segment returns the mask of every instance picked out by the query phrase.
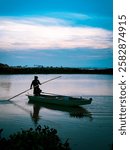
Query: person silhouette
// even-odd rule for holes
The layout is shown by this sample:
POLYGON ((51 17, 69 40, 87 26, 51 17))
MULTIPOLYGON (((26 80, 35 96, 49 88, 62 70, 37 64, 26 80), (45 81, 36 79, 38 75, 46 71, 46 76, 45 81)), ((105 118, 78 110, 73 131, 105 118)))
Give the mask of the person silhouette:
POLYGON ((34 79, 31 84, 30 88, 31 90, 33 86, 34 91, 33 89, 33 93, 35 96, 39 96, 42 90, 39 88, 39 85, 41 85, 40 81, 38 80, 38 76, 34 76, 34 79))

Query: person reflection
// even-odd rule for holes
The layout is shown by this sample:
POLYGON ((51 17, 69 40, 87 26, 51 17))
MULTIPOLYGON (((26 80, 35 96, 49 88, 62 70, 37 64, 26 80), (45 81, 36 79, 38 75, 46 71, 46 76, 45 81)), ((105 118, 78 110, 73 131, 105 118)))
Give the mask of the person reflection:
POLYGON ((40 118, 39 113, 41 107, 38 105, 34 104, 33 107, 33 113, 31 113, 31 117, 35 125, 37 125, 40 118))

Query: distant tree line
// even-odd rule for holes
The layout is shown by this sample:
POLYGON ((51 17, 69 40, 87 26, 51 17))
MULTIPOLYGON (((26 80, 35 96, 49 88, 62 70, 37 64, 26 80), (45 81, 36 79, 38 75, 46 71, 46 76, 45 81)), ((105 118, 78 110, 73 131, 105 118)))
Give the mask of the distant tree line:
POLYGON ((34 67, 20 66, 9 66, 6 64, 4 64, 0 63, 0 74, 113 74, 113 70, 112 68, 98 69, 92 68, 94 69, 86 68, 78 68, 62 67, 55 67, 49 66, 51 67, 38 66, 34 67))

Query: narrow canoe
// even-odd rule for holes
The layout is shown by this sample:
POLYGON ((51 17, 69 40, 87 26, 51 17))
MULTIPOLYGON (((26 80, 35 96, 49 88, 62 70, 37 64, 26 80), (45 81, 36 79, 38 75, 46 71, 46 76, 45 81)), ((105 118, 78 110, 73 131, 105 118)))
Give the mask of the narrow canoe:
POLYGON ((60 96, 56 95, 58 96, 46 95, 35 96, 33 95, 27 95, 30 101, 41 102, 51 104, 59 105, 72 106, 77 106, 82 105, 91 104, 92 100, 92 98, 88 99, 85 99, 81 97, 79 98, 77 98, 69 96, 60 96))

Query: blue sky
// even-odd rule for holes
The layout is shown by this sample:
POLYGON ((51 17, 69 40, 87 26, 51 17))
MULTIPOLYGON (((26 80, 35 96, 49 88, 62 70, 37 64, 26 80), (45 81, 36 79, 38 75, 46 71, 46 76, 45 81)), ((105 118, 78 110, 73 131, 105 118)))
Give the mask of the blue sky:
POLYGON ((111 0, 45 0, 0 0, 0 63, 5 63, 9 65, 22 65, 35 66, 33 65, 54 66, 76 67, 107 68, 112 67, 112 55, 113 51, 112 47, 113 25, 113 1, 111 0))

